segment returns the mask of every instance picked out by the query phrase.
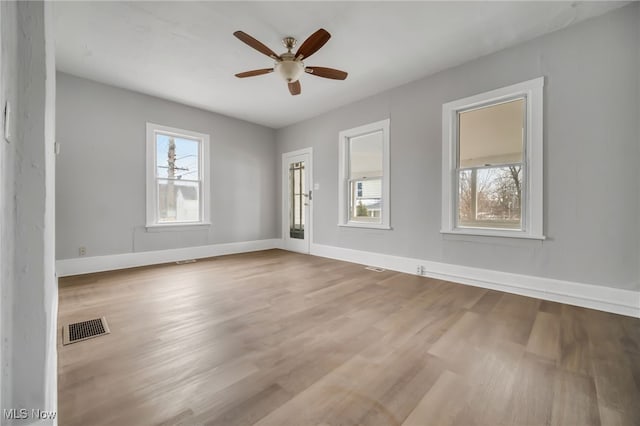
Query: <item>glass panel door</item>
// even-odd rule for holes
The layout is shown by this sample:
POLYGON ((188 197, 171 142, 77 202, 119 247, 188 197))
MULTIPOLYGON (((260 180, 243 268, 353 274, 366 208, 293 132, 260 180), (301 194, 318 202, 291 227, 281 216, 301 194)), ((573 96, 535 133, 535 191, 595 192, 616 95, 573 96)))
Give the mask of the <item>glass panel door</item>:
POLYGON ((309 254, 310 244, 311 222, 311 211, 310 207, 312 202, 311 181, 311 154, 310 149, 283 154, 283 213, 282 222, 284 245, 285 249, 309 254))
POLYGON ((305 211, 305 198, 307 195, 305 191, 304 180, 304 161, 290 163, 289 170, 289 192, 291 199, 290 203, 289 228, 290 238, 304 239, 305 211))

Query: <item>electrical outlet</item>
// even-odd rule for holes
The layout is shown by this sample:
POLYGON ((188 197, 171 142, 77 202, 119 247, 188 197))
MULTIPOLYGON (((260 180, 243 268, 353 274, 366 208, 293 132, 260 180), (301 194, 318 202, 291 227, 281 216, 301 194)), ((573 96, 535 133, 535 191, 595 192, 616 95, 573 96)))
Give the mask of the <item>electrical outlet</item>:
POLYGON ((418 265, 417 268, 417 275, 421 275, 420 276, 424 275, 425 271, 425 270, 424 266, 420 265, 418 265))
POLYGON ((80 247, 79 248, 79 256, 85 256, 86 254, 86 247, 82 246, 80 247))

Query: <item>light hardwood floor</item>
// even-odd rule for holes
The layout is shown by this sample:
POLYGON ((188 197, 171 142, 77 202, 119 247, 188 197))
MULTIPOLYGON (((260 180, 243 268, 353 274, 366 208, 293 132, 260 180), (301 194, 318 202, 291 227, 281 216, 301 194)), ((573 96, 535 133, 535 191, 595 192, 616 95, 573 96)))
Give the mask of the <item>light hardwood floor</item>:
POLYGON ((371 272, 359 265, 276 250, 208 259, 185 265, 165 265, 60 279, 59 325, 106 315, 112 334, 65 347, 58 338, 60 425, 339 425, 640 425, 640 320, 627 317, 394 272, 371 272))

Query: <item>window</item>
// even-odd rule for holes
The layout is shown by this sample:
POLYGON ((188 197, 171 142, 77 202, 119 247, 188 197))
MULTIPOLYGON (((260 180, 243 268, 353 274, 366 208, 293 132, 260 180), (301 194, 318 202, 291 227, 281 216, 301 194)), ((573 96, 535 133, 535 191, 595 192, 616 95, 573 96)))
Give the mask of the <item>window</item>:
POLYGON ((191 225, 209 225, 208 193, 209 136, 195 132, 147 123, 147 227, 165 227, 191 225))
POLYGON ((340 132, 339 140, 340 148, 339 206, 339 226, 347 226, 389 229, 389 119, 340 132))
POLYGON ((443 147, 442 232, 449 233, 544 239, 542 221, 542 102, 544 78, 533 80, 448 103, 443 106, 443 147))

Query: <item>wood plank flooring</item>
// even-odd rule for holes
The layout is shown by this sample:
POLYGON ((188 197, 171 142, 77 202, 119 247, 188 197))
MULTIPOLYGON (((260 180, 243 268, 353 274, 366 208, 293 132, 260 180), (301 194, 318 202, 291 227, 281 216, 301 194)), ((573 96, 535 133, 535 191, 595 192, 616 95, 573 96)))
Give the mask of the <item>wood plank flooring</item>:
POLYGON ((111 330, 109 335, 66 346, 58 335, 60 425, 405 425, 640 425, 640 320, 572 306, 399 273, 367 271, 360 265, 276 250, 214 258, 183 265, 172 264, 60 279, 59 324, 106 316, 111 330))

